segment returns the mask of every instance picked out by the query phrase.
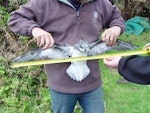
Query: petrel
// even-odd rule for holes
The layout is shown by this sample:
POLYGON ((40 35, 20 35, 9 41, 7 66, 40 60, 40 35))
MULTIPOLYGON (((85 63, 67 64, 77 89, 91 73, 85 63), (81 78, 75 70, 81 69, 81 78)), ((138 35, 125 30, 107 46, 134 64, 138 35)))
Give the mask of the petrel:
MULTIPOLYGON (((13 62, 23 62, 32 60, 45 59, 51 59, 64 58, 73 57, 86 56, 90 56, 104 53, 104 52, 112 50, 126 50, 135 49, 137 46, 129 42, 126 42, 122 40, 118 39, 117 39, 115 44, 112 46, 107 45, 105 42, 99 39, 91 43, 90 43, 82 38, 81 38, 79 42, 72 46, 73 45, 66 44, 63 46, 57 45, 55 44, 50 48, 43 50, 42 47, 37 47, 30 50, 12 59, 13 62)), ((90 73, 90 69, 87 64, 87 62, 86 60, 83 60, 79 61, 72 61, 70 65, 66 70, 67 75, 71 77, 73 80, 80 81, 84 80, 90 73)))

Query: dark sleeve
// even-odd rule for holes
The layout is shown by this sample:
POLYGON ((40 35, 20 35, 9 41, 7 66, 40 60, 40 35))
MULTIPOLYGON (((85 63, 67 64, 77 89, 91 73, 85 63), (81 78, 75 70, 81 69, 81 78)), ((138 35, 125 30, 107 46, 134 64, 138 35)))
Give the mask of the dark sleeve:
POLYGON ((142 56, 132 55, 134 56, 130 56, 126 58, 122 58, 119 63, 118 70, 119 73, 126 79, 132 82, 140 84, 150 84, 150 56, 142 56))

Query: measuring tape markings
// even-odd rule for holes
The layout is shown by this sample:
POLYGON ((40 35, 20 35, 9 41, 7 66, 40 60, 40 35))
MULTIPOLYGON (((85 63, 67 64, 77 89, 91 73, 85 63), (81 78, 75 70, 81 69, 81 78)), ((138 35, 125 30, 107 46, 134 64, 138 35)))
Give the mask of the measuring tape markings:
POLYGON ((146 47, 148 48, 144 48, 143 50, 129 51, 117 53, 101 54, 90 56, 73 57, 65 58, 54 59, 44 60, 26 61, 28 62, 13 62, 11 66, 12 68, 15 67, 31 66, 36 65, 48 64, 61 63, 75 61, 86 60, 90 60, 99 59, 112 56, 124 56, 135 55, 146 54, 150 53, 150 47, 146 47))

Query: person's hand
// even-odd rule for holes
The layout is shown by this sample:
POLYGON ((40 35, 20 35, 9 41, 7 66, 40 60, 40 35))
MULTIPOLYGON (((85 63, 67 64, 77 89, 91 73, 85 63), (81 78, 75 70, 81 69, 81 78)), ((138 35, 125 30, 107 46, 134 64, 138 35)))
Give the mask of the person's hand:
POLYGON ((114 26, 112 27, 107 29, 102 33, 101 38, 101 39, 107 43, 107 45, 111 45, 110 46, 114 45, 118 37, 121 33, 121 28, 118 26, 114 26))
POLYGON ((41 49, 46 49, 53 46, 54 44, 54 40, 51 34, 48 32, 38 27, 36 27, 32 29, 32 34, 35 39, 36 37, 37 45, 37 46, 41 46, 43 48, 41 49))
POLYGON ((142 48, 144 49, 148 47, 150 47, 150 43, 148 43, 142 48))
POLYGON ((103 59, 103 63, 108 66, 112 68, 118 68, 118 65, 121 58, 121 56, 117 56, 113 57, 106 57, 103 59))

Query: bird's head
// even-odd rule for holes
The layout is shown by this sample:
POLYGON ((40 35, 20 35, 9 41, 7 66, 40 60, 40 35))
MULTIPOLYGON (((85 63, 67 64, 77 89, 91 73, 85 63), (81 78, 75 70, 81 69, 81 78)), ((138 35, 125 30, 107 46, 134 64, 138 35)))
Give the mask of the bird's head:
POLYGON ((85 53, 87 53, 88 52, 90 48, 89 47, 89 42, 81 38, 79 42, 80 43, 75 44, 74 48, 75 48, 79 51, 85 53))

